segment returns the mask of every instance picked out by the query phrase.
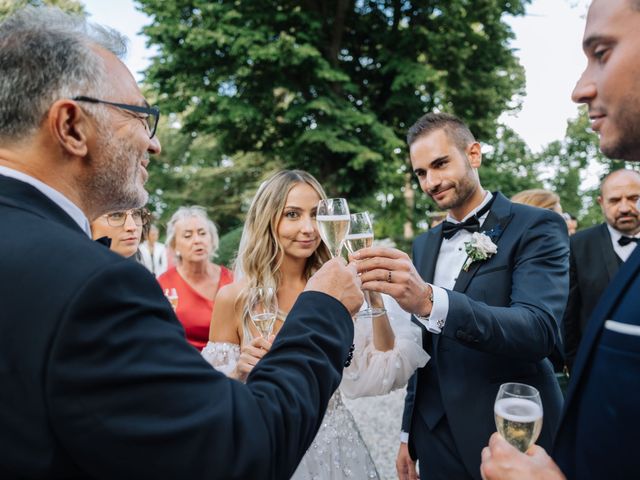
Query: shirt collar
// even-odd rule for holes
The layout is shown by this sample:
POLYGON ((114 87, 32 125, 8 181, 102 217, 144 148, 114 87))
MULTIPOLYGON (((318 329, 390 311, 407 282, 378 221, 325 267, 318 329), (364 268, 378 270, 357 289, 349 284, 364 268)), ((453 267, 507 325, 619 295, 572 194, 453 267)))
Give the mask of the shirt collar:
POLYGON ((31 176, 19 171, 0 165, 0 174, 28 184, 32 186, 38 190, 67 213, 80 227, 90 238, 91 236, 90 223, 82 210, 64 195, 43 182, 31 176))
MULTIPOLYGON (((493 197, 491 192, 487 191, 483 200, 479 205, 470 212, 460 221, 454 219, 450 214, 447 214, 446 220, 452 223, 457 223, 464 222, 485 206, 489 202, 490 202, 493 197)), ((478 219, 481 225, 487 216, 489 212, 487 212, 478 219)))
POLYGON ((612 242, 617 243, 618 240, 623 236, 634 238, 640 238, 640 234, 632 235, 624 234, 611 226, 611 225, 607 223, 607 227, 609 231, 612 241, 612 242))

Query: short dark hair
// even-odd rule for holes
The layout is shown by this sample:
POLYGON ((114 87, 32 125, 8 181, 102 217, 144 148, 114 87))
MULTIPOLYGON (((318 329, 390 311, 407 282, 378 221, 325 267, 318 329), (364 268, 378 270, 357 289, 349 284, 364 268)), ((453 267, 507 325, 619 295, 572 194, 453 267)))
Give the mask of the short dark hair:
POLYGON ((468 145, 475 142, 475 138, 466 124, 456 116, 444 113, 427 113, 417 120, 410 128, 407 135, 407 143, 409 147, 419 138, 440 129, 444 129, 449 138, 453 140, 456 146, 459 150, 464 151, 468 145))

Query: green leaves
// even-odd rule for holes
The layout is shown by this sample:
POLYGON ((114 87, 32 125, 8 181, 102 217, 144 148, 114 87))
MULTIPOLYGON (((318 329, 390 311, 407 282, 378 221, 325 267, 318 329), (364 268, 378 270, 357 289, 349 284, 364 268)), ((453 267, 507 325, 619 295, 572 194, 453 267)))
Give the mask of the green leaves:
MULTIPOLYGON (((151 24, 143 30, 159 51, 147 72, 146 83, 158 92, 162 111, 179 115, 182 131, 215 138, 215 149, 209 152, 207 164, 195 168, 220 165, 223 158, 234 159, 232 170, 260 168, 263 174, 269 173, 268 167, 303 168, 317 176, 331 195, 347 196, 354 209, 368 208, 376 212, 377 223, 402 234, 405 222, 416 223, 415 206, 407 194, 405 130, 424 112, 437 109, 461 115, 484 142, 494 142, 498 115, 515 105, 514 98, 524 87, 523 71, 508 45, 513 33, 502 19, 506 13, 521 14, 528 0, 418 0, 263 0, 259 2, 187 0, 138 0, 142 10, 151 17, 151 24)), ((241 222, 243 204, 235 194, 216 198, 227 212, 236 208, 236 221, 241 222)), ((256 176, 239 171, 247 193, 255 189, 256 176)), ((235 173, 220 167, 229 185, 235 182, 235 173)), ((201 188, 219 188, 213 176, 201 188)), ((189 186, 199 174, 190 174, 189 186)), ((425 200, 418 194, 420 207, 425 200)))

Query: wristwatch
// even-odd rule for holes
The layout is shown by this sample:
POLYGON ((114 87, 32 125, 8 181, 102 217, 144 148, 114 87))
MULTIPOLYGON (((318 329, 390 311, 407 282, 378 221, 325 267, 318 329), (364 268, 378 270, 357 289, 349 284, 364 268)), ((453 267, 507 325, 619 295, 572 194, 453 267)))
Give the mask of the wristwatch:
MULTIPOLYGON (((430 314, 423 316, 414 313, 414 317, 419 320, 424 322, 428 322, 430 319, 430 314)), ((431 303, 433 307, 434 296, 433 298, 433 289, 429 284, 429 294, 428 299, 431 303)), ((441 327, 440 326, 438 325, 440 329, 441 327)))

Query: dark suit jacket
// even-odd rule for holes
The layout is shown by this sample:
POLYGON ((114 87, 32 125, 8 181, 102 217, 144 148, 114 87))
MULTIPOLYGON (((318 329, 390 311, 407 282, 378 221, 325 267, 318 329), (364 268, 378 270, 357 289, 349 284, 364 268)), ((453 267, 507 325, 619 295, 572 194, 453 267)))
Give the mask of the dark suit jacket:
POLYGON ((215 371, 185 340, 183 330, 153 276, 142 266, 92 242, 58 206, 28 184, 0 176, 0 278, 0 479, 12 478, 279 479, 289 478, 315 435, 330 397, 339 384, 343 364, 354 334, 349 312, 335 299, 317 292, 302 293, 270 351, 250 375, 246 386, 215 371))
MULTIPOLYGON (((480 453, 495 429, 493 406, 500 384, 507 382, 520 382, 535 386, 541 393, 544 411, 543 429, 538 443, 549 446, 560 416, 562 397, 551 365, 547 358, 560 338, 559 326, 568 293, 568 238, 565 222, 557 213, 511 202, 498 193, 482 229, 493 237, 498 252, 486 261, 472 263, 467 271, 460 272, 453 291, 448 291, 449 313, 441 335, 433 335, 423 328, 423 344, 432 357, 425 367, 418 370, 409 384, 402 430, 409 431, 412 415, 419 415, 431 431, 445 414, 464 465, 471 476, 479 478, 480 453)), ((414 243, 413 261, 425 281, 432 282, 442 237, 441 225, 418 237, 414 243)))
POLYGON ((621 262, 613 248, 607 224, 605 223, 578 232, 570 238, 570 288, 569 297, 563 320, 566 365, 571 369, 573 365, 578 347, 588 320, 602 294, 617 272, 621 262))
POLYGON ((561 423, 554 445, 553 456, 569 480, 632 479, 638 478, 640 470, 640 456, 636 451, 640 426, 640 249, 636 248, 607 288, 587 325, 575 362, 561 423), (604 323, 611 319, 618 324, 604 323))

